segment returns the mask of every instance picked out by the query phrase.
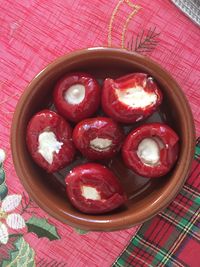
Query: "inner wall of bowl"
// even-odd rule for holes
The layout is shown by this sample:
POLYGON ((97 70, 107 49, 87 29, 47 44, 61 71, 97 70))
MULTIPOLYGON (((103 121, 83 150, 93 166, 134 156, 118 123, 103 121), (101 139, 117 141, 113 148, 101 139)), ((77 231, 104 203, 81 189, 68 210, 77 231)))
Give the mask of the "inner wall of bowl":
MULTIPOLYGON (((31 117, 37 112, 47 107, 51 99, 52 92, 56 82, 64 75, 69 72, 78 71, 82 71, 87 72, 93 75, 98 79, 103 79, 107 77, 115 78, 132 72, 146 72, 156 78, 158 75, 149 70, 148 68, 142 67, 137 63, 133 61, 128 62, 123 59, 117 58, 110 59, 110 58, 101 57, 97 60, 96 58, 79 60, 79 62, 60 63, 52 69, 46 69, 34 83, 32 90, 23 108, 23 122, 19 127, 21 134, 21 140, 23 144, 23 150, 24 160, 28 164, 25 166, 27 178, 36 192, 35 198, 43 197, 48 198, 49 203, 51 202, 50 206, 56 203, 53 207, 63 214, 67 214, 66 207, 74 216, 78 216, 80 213, 70 205, 66 198, 65 189, 62 178, 66 174, 66 170, 60 172, 55 175, 53 174, 48 174, 36 165, 32 160, 26 148, 25 137, 26 127, 31 117), (29 173, 36 178, 34 183, 30 177, 29 173)), ((152 180, 141 178, 142 183, 141 190, 129 200, 126 207, 114 211, 114 216, 127 214, 130 210, 133 212, 139 212, 141 208, 148 204, 149 205, 153 204, 159 198, 163 191, 165 186, 168 184, 173 173, 173 171, 166 177, 152 180)), ((166 89, 166 85, 164 86, 157 78, 156 80, 164 95, 164 103, 161 108, 162 112, 167 116, 167 122, 173 127, 180 137, 181 140, 183 132, 182 134, 180 113, 175 104, 173 99, 166 89)), ((86 218, 91 218, 94 216, 84 215, 82 216, 86 218)), ((111 213, 109 214, 105 214, 102 218, 109 217, 111 213)), ((130 179, 129 179, 127 187, 130 187, 130 179)), ((132 187, 137 186, 133 182, 132 187)), ((99 220, 101 220, 101 214, 99 215, 99 220)), ((123 181, 123 176, 119 178, 123 181)))

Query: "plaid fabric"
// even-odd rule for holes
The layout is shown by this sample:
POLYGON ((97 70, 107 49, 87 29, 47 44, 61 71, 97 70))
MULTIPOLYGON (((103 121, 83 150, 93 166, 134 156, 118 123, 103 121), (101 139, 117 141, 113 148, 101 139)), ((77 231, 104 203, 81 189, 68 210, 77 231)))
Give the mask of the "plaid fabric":
POLYGON ((143 224, 140 229, 130 242, 126 248, 112 266, 119 267, 121 266, 126 267, 134 266, 135 267, 146 266, 150 267, 152 266, 161 267, 165 266, 180 267, 200 267, 200 139, 198 139, 196 149, 194 162, 193 160, 191 173, 181 191, 170 205, 162 212, 149 221, 143 224))

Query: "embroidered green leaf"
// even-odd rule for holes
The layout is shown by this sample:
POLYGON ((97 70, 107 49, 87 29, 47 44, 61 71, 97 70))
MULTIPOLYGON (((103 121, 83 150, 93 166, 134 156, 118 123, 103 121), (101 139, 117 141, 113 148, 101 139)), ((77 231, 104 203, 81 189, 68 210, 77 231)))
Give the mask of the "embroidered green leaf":
POLYGON ((60 237, 57 232, 56 228, 52 224, 48 223, 46 219, 43 219, 35 217, 31 217, 26 223, 28 229, 28 233, 29 232, 35 233, 38 237, 38 238, 42 237, 46 237, 50 240, 53 240, 60 239, 60 237))
POLYGON ((9 251, 10 256, 9 259, 3 260, 1 267, 18 267, 16 266, 24 267, 30 266, 28 267, 34 267, 35 265, 35 253, 34 251, 24 239, 21 235, 14 243, 14 249, 9 251))
POLYGON ((8 193, 8 189, 6 185, 7 184, 1 184, 0 187, 0 201, 1 201, 6 197, 8 193))
POLYGON ((6 197, 8 193, 8 189, 6 184, 5 181, 5 172, 3 168, 2 163, 0 166, 0 201, 1 201, 6 197))
POLYGON ((0 166, 0 184, 4 183, 5 181, 5 172, 2 166, 0 166))

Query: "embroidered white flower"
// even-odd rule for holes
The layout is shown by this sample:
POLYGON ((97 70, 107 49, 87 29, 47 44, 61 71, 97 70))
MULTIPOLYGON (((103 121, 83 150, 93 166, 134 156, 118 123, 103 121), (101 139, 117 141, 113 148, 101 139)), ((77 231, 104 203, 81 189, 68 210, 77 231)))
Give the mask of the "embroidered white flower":
POLYGON ((2 149, 0 149, 0 164, 3 163, 4 159, 5 161, 6 156, 5 151, 2 149))
POLYGON ((8 241, 9 236, 8 231, 6 224, 10 227, 11 228, 16 230, 17 229, 21 229, 25 227, 25 222, 23 218, 20 214, 16 213, 9 213, 12 211, 17 207, 18 207, 21 201, 22 197, 21 195, 13 194, 14 195, 9 195, 5 197, 5 198, 2 202, 0 210, 0 243, 6 244, 8 241), (2 221, 5 221, 6 223, 7 224, 3 223, 2 221))

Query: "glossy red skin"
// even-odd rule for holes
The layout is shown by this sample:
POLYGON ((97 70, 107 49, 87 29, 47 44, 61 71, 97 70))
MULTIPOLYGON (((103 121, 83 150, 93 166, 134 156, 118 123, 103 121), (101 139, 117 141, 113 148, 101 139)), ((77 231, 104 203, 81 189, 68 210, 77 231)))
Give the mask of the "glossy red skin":
POLYGON ((48 172, 51 173, 57 171, 61 169, 67 165, 73 160, 75 153, 75 148, 72 141, 72 130, 70 126, 61 116, 54 112, 49 110, 42 110, 32 117, 29 123, 27 128, 26 139, 28 149, 32 157, 37 164, 48 172), (45 131, 51 131, 55 134, 58 141, 63 143, 63 144, 58 154, 54 152, 53 160, 52 164, 49 164, 38 151, 38 142, 39 134, 45 131))
POLYGON ((137 173, 142 176, 151 178, 163 176, 169 172, 175 163, 178 157, 178 151, 179 145, 178 144, 179 138, 175 132, 171 128, 165 124, 161 123, 149 123, 151 124, 146 124, 139 127, 131 132, 127 137, 123 145, 122 150, 122 154, 124 162, 128 167, 137 173), (160 139, 165 146, 160 150, 160 162, 158 165, 154 166, 145 165, 139 158, 136 154, 139 143, 145 138, 150 138, 152 137, 156 137, 160 139))
POLYGON ((123 132, 119 125, 111 119, 106 117, 98 117, 94 118, 87 119, 82 121, 77 124, 73 131, 73 141, 76 147, 83 155, 89 159, 96 160, 108 159, 113 157, 120 149, 124 138, 123 132), (98 137, 99 138, 104 138, 112 140, 112 146, 108 150, 99 152, 95 150, 90 147, 90 141, 98 137))
POLYGON ((100 102, 101 95, 101 91, 100 87, 98 83, 94 77, 88 74, 84 73, 72 73, 66 75, 60 80, 58 82, 55 87, 53 95, 54 103, 57 110, 60 114, 68 120, 75 122, 81 121, 81 120, 89 117, 93 115, 98 109, 100 102), (66 91, 70 87, 75 84, 82 84, 85 88, 85 97, 81 103, 77 104, 71 104, 65 101, 63 96, 66 91))
POLYGON ((67 175, 65 179, 66 185, 66 191, 69 198, 72 204, 79 210, 85 213, 94 214, 98 214, 108 212, 113 210, 117 208, 123 204, 127 199, 125 193, 124 195, 123 189, 118 179, 109 169, 102 165, 94 163, 88 163, 86 164, 80 165, 76 167, 67 175), (101 200, 93 200, 87 199, 82 196, 81 189, 82 185, 95 187, 101 196, 101 200))
POLYGON ((102 94, 102 107, 105 113, 116 121, 124 123, 133 123, 141 120, 151 115, 157 108, 161 104, 162 100, 162 94, 160 90, 157 86, 153 79, 146 74, 142 73, 132 73, 134 74, 129 74, 121 77, 115 80, 108 78, 104 81, 103 89, 102 94), (155 93, 157 96, 157 100, 155 104, 149 105, 144 108, 134 108, 127 105, 120 101, 119 101, 118 97, 116 93, 116 89, 123 90, 133 87, 138 86, 144 87, 142 86, 146 79, 146 85, 144 88, 145 91, 155 93))

